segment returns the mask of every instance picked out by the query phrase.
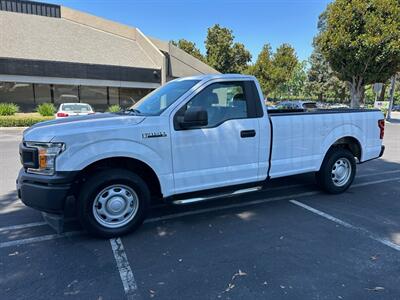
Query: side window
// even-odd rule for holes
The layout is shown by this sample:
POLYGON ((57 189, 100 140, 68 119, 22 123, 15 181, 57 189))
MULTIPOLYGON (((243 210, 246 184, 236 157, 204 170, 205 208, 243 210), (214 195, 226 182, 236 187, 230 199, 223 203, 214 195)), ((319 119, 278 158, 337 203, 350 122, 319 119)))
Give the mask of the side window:
POLYGON ((176 117, 181 119, 188 108, 198 108, 207 111, 208 117, 208 125, 203 127, 205 128, 217 126, 227 120, 234 119, 248 118, 248 98, 247 100, 243 81, 239 81, 237 82, 224 82, 211 84, 194 97, 183 107, 179 110, 176 117))

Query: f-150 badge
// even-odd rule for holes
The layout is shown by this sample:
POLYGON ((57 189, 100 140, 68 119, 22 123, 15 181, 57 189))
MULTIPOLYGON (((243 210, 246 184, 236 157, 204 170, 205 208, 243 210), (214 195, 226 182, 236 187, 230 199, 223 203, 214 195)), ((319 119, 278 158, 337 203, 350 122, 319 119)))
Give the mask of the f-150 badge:
POLYGON ((142 133, 142 138, 152 138, 165 137, 168 135, 164 132, 151 132, 149 133, 142 133))

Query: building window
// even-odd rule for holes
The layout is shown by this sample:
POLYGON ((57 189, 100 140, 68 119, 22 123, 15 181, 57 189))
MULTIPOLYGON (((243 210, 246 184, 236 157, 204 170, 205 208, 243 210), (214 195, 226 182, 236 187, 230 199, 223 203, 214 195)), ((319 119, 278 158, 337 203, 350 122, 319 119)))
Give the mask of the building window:
POLYGON ((109 105, 119 105, 119 88, 114 87, 110 87, 108 88, 109 92, 109 105))
POLYGON ((80 86, 80 102, 89 104, 97 110, 104 111, 106 110, 108 106, 107 95, 107 87, 82 86, 80 86))
POLYGON ((134 104, 146 95, 152 90, 150 89, 145 89, 125 88, 120 88, 120 105, 122 108, 126 108, 131 106, 134 104))
POLYGON ((0 82, 0 102, 10 103, 14 103, 20 106, 21 111, 28 110, 33 110, 35 106, 34 100, 33 85, 28 83, 3 82, 0 82))
POLYGON ((75 103, 79 102, 79 91, 78 86, 68 85, 54 85, 54 101, 55 105, 58 105, 62 103, 75 103))
POLYGON ((51 86, 48 84, 34 84, 35 92, 35 103, 37 104, 46 103, 50 103, 52 102, 51 95, 51 86))
POLYGON ((80 102, 89 104, 97 111, 101 112, 107 110, 108 106, 113 105, 119 105, 123 108, 129 107, 152 91, 151 89, 108 87, 86 86, 62 85, 41 84, 6 82, 0 82, 0 102, 5 103, 15 103, 20 106, 21 111, 26 112, 34 111, 37 105, 43 103, 54 103, 57 108, 62 103, 76 103, 80 102))

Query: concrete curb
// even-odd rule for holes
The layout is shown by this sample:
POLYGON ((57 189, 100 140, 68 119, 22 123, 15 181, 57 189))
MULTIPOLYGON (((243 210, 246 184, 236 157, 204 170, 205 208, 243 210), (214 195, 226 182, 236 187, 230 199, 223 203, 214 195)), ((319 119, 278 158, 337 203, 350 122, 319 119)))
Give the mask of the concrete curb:
POLYGON ((30 127, 0 127, 0 130, 6 130, 4 131, 11 130, 24 130, 30 127))

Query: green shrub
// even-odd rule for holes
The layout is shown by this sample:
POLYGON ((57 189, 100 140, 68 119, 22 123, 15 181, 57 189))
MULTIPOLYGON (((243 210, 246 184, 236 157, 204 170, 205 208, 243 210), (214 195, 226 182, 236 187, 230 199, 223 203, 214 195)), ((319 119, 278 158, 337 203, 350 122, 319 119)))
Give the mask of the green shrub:
POLYGON ((39 104, 36 109, 39 114, 43 116, 52 116, 54 115, 56 110, 55 106, 51 103, 41 103, 43 104, 39 104))
POLYGON ((24 115, 18 115, 14 116, 0 116, 0 127, 29 127, 39 122, 46 121, 53 119, 54 117, 33 116, 31 115, 26 116, 24 115))
POLYGON ((117 112, 121 111, 121 107, 118 105, 112 105, 108 107, 107 111, 110 112, 117 112))
POLYGON ((19 106, 13 103, 0 103, 0 116, 11 116, 18 112, 19 110, 19 106))

